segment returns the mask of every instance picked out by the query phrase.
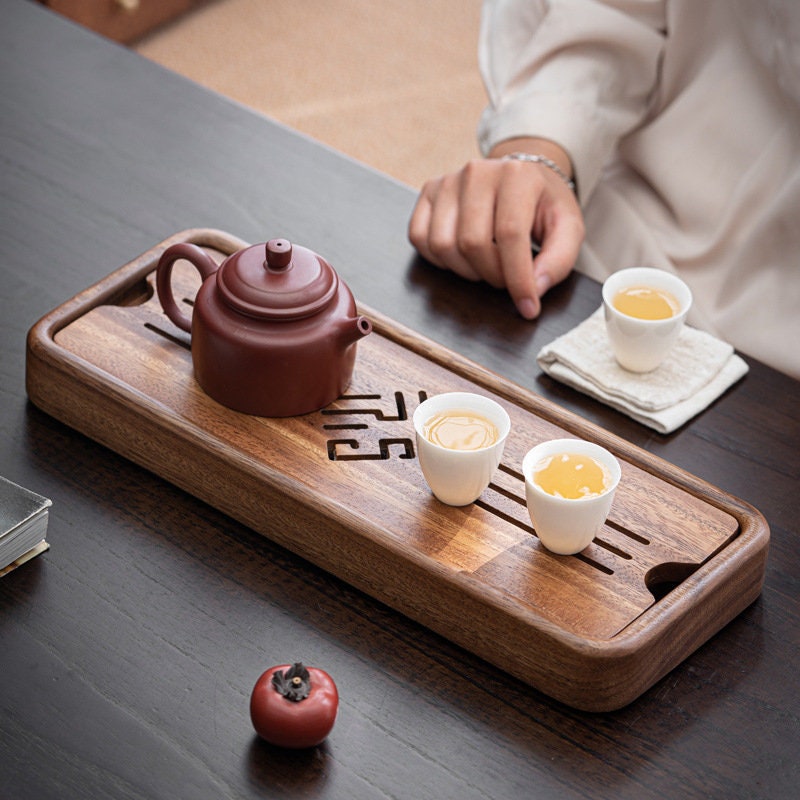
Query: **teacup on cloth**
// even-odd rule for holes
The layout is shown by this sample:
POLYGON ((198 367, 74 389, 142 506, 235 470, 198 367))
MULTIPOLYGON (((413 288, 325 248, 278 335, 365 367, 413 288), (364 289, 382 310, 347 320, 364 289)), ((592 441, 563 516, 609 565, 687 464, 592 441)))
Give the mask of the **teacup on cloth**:
POLYGON ((648 373, 632 373, 617 364, 607 337, 602 307, 581 324, 542 348, 537 357, 538 364, 550 376, 599 400, 661 433, 670 433, 698 414, 747 373, 748 367, 744 360, 734 353, 733 347, 709 334, 688 326, 684 327, 677 342, 660 366, 648 373))

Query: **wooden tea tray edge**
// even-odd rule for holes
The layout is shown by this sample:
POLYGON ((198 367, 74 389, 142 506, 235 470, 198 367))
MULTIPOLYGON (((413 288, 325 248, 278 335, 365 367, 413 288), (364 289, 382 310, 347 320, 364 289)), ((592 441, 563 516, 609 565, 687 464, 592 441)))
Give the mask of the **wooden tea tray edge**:
POLYGON ((754 507, 526 390, 371 309, 362 308, 380 334, 560 426, 577 436, 596 441, 630 462, 735 517, 740 533, 702 566, 610 640, 597 641, 573 635, 465 572, 453 574, 422 554, 388 541, 368 519, 354 516, 341 504, 324 501, 276 471, 265 486, 263 467, 249 463, 245 454, 232 464, 187 419, 164 419, 163 409, 145 395, 56 344, 56 333, 92 308, 117 300, 120 293, 146 279, 162 251, 175 242, 190 241, 226 254, 247 244, 223 232, 209 229, 191 229, 172 236, 49 313, 32 328, 28 336, 26 380, 29 397, 39 408, 371 595, 562 702, 584 710, 604 711, 626 706, 758 598, 763 582, 769 538, 767 522, 754 507), (410 588, 431 583, 436 582, 437 602, 434 607, 410 588), (243 487, 233 504, 223 485, 232 481, 243 487), (201 475, 225 472, 225 481, 205 482, 201 475), (264 507, 271 507, 270 526, 264 526, 264 507), (287 497, 294 500, 291 515, 283 511, 287 497), (174 452, 174 460, 159 457, 174 452))

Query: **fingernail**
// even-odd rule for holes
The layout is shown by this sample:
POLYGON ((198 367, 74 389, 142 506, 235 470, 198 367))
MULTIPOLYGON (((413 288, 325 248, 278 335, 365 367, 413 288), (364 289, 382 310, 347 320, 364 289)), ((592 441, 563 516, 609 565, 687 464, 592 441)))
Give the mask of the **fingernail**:
POLYGON ((527 319, 534 319, 537 315, 537 305, 531 298, 523 298, 517 303, 518 310, 523 317, 527 319))
POLYGON ((541 297, 548 291, 551 286, 551 279, 548 273, 543 272, 538 275, 536 279, 536 289, 539 297, 541 297))

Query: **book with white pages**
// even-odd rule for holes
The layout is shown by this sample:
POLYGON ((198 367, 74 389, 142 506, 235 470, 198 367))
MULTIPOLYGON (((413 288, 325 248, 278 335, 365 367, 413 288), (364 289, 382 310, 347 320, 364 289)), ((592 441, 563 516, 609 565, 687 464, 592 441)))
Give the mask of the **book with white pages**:
POLYGON ((4 575, 47 549, 46 534, 51 500, 12 482, 0 475, 0 576, 4 575))

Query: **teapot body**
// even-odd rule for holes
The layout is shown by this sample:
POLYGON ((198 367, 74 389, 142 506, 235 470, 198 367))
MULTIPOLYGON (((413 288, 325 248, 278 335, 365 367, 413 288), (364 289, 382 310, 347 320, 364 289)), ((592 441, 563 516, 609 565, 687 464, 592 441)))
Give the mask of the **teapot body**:
POLYGON ((369 332, 365 321, 357 316, 354 297, 343 284, 329 307, 313 316, 291 322, 254 320, 233 311, 221 300, 213 276, 202 284, 196 299, 192 319, 192 357, 196 380, 207 394, 229 408, 257 416, 282 417, 299 415, 320 409, 344 394, 351 380, 355 362, 357 339, 369 332))
POLYGON ((157 268, 157 291, 165 312, 175 324, 191 333, 191 351, 195 377, 201 388, 214 400, 236 411, 264 417, 296 416, 318 410, 340 397, 347 389, 353 375, 357 341, 371 331, 370 320, 358 315, 353 294, 326 261, 311 251, 282 240, 275 240, 231 254, 218 268, 207 253, 194 245, 178 244, 164 251, 157 268), (171 291, 171 266, 181 258, 194 264, 204 280, 195 299, 191 321, 178 309, 171 291))

